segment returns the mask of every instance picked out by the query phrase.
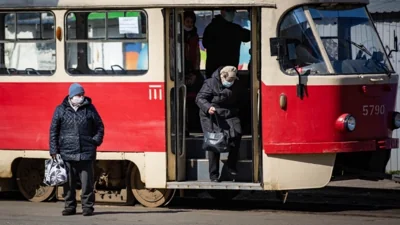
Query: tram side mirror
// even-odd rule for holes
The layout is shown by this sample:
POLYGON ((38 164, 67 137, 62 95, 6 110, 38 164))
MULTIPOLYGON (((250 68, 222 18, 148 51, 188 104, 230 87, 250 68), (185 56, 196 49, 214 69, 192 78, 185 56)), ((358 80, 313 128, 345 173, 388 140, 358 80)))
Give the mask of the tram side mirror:
POLYGON ((289 59, 287 60, 293 61, 297 59, 296 50, 296 46, 290 39, 286 38, 270 38, 270 42, 271 56, 277 56, 277 60, 281 60, 284 58, 289 59))
POLYGON ((288 56, 289 60, 293 61, 297 59, 296 50, 296 45, 293 43, 291 43, 287 45, 288 51, 288 56))
POLYGON ((286 39, 282 38, 270 38, 270 46, 271 56, 277 56, 277 60, 279 60, 286 56, 287 56, 287 48, 286 39))

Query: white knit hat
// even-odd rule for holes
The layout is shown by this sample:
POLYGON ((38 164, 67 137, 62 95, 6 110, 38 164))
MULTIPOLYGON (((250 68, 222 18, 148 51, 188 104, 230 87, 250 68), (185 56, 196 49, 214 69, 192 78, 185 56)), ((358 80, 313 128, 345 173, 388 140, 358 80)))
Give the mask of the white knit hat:
POLYGON ((226 77, 226 78, 230 78, 235 80, 235 79, 239 80, 239 78, 237 76, 237 71, 236 67, 232 66, 227 66, 223 67, 220 71, 220 75, 226 77))

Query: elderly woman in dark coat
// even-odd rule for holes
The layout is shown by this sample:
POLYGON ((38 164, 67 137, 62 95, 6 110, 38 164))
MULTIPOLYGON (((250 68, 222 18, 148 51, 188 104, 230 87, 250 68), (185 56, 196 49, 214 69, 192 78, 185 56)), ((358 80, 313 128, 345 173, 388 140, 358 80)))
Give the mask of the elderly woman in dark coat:
MULTIPOLYGON (((216 115, 220 129, 229 134, 229 144, 230 150, 226 167, 232 176, 237 174, 236 166, 241 139, 242 134, 240 120, 238 116, 238 101, 240 96, 238 86, 234 84, 237 79, 237 69, 232 66, 219 67, 213 74, 212 77, 206 80, 196 98, 196 103, 200 109, 200 119, 202 127, 204 133, 215 131, 219 131, 216 121, 212 119, 211 115, 216 115), (211 122, 214 125, 211 127, 211 122)), ((220 154, 209 151, 208 153, 209 165, 209 172, 211 181, 215 182, 219 182, 219 166, 220 154)))
POLYGON ((76 198, 76 191, 77 180, 81 180, 82 192, 82 200, 83 216, 92 216, 94 209, 95 198, 94 191, 94 174, 93 165, 96 159, 96 148, 102 144, 104 135, 104 126, 101 118, 93 104, 91 98, 87 97, 82 86, 77 83, 73 83, 69 89, 69 94, 65 97, 60 105, 56 107, 52 120, 50 130, 50 155, 54 158, 56 154, 60 154, 66 165, 68 172, 68 182, 64 185, 65 205, 65 209, 61 212, 65 216, 75 214, 77 205, 76 198))

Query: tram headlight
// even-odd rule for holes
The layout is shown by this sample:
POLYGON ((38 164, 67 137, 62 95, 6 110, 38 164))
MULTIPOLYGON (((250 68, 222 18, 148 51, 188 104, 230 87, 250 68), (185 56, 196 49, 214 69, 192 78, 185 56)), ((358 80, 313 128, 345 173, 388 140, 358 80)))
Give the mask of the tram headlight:
POLYGON ((341 131, 347 131, 351 132, 355 130, 356 126, 356 120, 352 115, 348 114, 343 114, 337 119, 336 124, 336 128, 341 131))
POLYGON ((392 120, 393 128, 396 129, 400 128, 400 113, 398 112, 394 112, 393 115, 392 120))
POLYGON ((348 131, 354 131, 356 127, 356 121, 354 117, 350 115, 348 115, 345 120, 345 125, 348 131))

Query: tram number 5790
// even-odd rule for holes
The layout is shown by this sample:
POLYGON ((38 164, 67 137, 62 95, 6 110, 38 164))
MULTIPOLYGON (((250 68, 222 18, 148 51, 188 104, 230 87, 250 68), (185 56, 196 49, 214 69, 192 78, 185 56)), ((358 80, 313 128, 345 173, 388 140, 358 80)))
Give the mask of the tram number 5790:
POLYGON ((364 116, 373 115, 384 115, 385 113, 385 105, 363 105, 362 110, 363 110, 363 114, 364 116))

